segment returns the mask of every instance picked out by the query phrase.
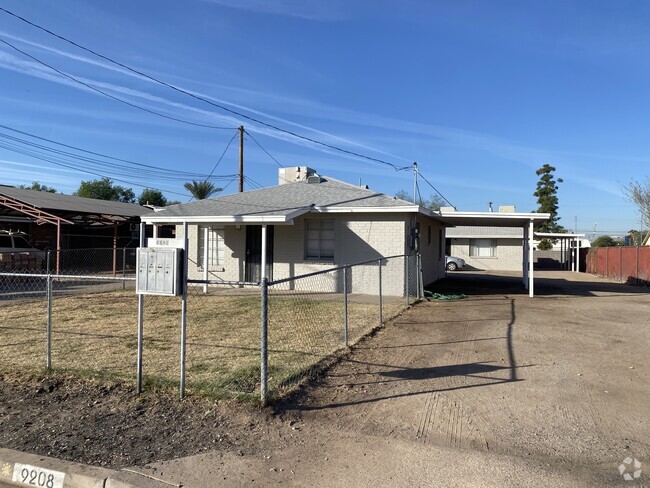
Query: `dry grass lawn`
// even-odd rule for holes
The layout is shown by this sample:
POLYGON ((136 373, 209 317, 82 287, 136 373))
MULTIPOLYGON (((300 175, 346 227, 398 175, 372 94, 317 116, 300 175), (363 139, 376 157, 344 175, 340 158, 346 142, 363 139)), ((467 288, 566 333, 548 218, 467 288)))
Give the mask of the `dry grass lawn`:
MULTIPOLYGON (((254 393, 259 387, 260 321, 260 296, 245 290, 238 294, 214 292, 204 296, 198 289, 192 291, 188 299, 187 340, 187 386, 190 391, 216 397, 254 393)), ((133 290, 92 293, 55 294, 52 307, 52 364, 54 369, 75 374, 116 378, 131 381, 135 380, 137 353, 137 297, 133 290)), ((333 352, 343 347, 343 304, 340 295, 276 294, 269 298, 269 361, 270 387, 277 392, 302 378, 311 368, 333 352)), ((0 302, 0 370, 42 370, 46 364, 46 328, 47 304, 44 298, 16 298, 0 302)), ((180 373, 180 336, 181 298, 145 296, 143 369, 147 383, 173 387, 178 384, 180 373)), ((378 324, 378 305, 367 299, 349 302, 349 341, 354 342, 378 324)), ((404 307, 400 298, 384 302, 384 318, 394 315, 404 307)))

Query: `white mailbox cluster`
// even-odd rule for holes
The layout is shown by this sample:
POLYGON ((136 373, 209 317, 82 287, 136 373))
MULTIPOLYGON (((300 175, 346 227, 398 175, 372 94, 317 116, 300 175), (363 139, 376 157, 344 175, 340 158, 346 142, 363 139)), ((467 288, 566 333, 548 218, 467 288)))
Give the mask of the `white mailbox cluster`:
POLYGON ((141 294, 172 296, 178 296, 182 294, 183 249, 172 247, 148 247, 146 248, 138 248, 137 259, 137 270, 136 293, 141 294))

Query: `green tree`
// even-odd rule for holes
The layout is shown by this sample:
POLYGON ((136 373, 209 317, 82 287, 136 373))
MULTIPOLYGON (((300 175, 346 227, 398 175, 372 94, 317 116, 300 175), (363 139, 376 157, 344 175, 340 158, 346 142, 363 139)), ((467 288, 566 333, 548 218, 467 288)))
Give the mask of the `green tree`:
POLYGON ((641 231, 633 229, 628 231, 628 235, 629 245, 634 246, 641 246, 644 242, 647 237, 648 233, 647 231, 641 231))
POLYGON ((214 194, 222 191, 222 188, 215 187, 214 184, 208 181, 198 181, 194 180, 191 182, 186 182, 184 186, 196 200, 200 200, 208 198, 214 194))
POLYGON ((125 188, 119 185, 115 185, 111 179, 107 177, 100 178, 102 179, 87 181, 82 181, 79 188, 73 195, 83 197, 104 200, 117 201, 125 203, 135 203, 136 199, 132 188, 125 188))
MULTIPOLYGON (((424 199, 420 198, 418 202, 419 205, 434 211, 438 211, 446 202, 438 194, 433 194, 428 199, 424 199)), ((412 196, 405 190, 400 190, 395 193, 395 197, 404 200, 411 202, 413 201, 412 196)))
POLYGON ((56 189, 52 187, 49 187, 37 181, 33 181, 31 185, 32 186, 24 185, 19 185, 18 188, 23 189, 28 189, 38 191, 53 193, 57 193, 56 189))
POLYGON ((138 205, 150 205, 162 207, 168 204, 167 198, 163 195, 161 191, 155 189, 146 188, 142 192, 138 198, 138 205))
MULTIPOLYGON (((559 202, 557 196, 558 184, 564 181, 559 177, 556 181, 554 173, 557 169, 549 164, 545 164, 535 172, 539 177, 534 195, 537 199, 538 206, 537 213, 550 213, 550 218, 539 227, 539 232, 551 232, 556 233, 567 231, 559 223, 560 217, 558 217, 559 202)), ((543 239, 537 247, 541 250, 551 250, 554 240, 543 239)))
POLYGON ((618 245, 617 243, 611 236, 607 235, 604 235, 597 238, 591 243, 591 247, 614 247, 618 245))

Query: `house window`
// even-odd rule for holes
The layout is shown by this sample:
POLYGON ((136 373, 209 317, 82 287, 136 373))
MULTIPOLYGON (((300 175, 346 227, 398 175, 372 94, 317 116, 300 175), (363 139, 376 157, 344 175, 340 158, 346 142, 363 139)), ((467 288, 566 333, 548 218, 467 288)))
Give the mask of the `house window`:
POLYGON ((496 257, 496 239, 470 239, 470 256, 475 257, 496 257))
MULTIPOLYGON (((223 266, 224 262, 224 230, 211 227, 208 227, 208 266, 223 266)), ((198 246, 198 251, 197 262, 199 267, 203 268, 204 264, 205 236, 205 227, 199 227, 198 246)))
POLYGON ((306 220, 306 258, 313 259, 334 259, 334 219, 315 220, 306 220))

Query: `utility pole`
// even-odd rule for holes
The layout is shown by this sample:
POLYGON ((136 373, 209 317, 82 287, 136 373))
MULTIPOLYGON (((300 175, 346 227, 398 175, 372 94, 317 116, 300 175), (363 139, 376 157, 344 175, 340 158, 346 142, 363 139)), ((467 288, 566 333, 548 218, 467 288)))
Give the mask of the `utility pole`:
POLYGON ((239 130, 239 187, 238 191, 243 193, 244 189, 244 172, 243 168, 244 162, 244 126, 240 126, 238 130, 239 130))
POLYGON ((417 201, 417 187, 418 167, 417 162, 414 162, 413 165, 414 181, 413 202, 414 203, 418 202, 417 201))

